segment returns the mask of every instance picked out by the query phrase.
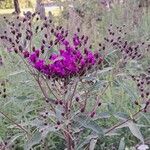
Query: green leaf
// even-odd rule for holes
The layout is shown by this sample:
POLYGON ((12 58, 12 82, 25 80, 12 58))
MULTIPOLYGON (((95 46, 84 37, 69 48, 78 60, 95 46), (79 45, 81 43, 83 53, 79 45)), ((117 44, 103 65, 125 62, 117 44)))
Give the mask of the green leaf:
POLYGON ((118 112, 114 114, 113 114, 115 118, 116 116, 116 118, 124 121, 127 120, 129 117, 129 115, 123 112, 118 112))
POLYGON ((88 136, 87 136, 84 141, 81 141, 76 149, 79 150, 83 150, 83 147, 88 144, 89 144, 91 140, 95 140, 99 137, 93 134, 92 134, 88 136))
POLYGON ((133 123, 133 121, 129 121, 127 124, 129 128, 133 135, 139 139, 142 143, 144 143, 144 139, 137 125, 138 124, 133 123))
POLYGON ((15 134, 15 135, 11 137, 9 144, 15 143, 14 142, 14 141, 22 136, 26 135, 23 133, 17 133, 19 134, 15 134))
POLYGON ((34 145, 39 144, 42 138, 41 133, 38 131, 36 131, 33 135, 30 140, 25 143, 24 150, 30 150, 34 145))
POLYGON ((98 91, 96 90, 100 91, 99 90, 104 88, 104 86, 107 82, 104 80, 100 80, 102 81, 97 81, 93 84, 94 85, 90 87, 91 90, 95 90, 98 91))
POLYGON ((107 73, 108 72, 112 70, 114 68, 112 67, 109 67, 105 68, 102 70, 100 70, 96 73, 98 73, 98 75, 107 73))
POLYGON ((62 116, 62 112, 64 112, 64 108, 63 107, 58 105, 59 106, 56 106, 55 110, 56 112, 56 116, 57 120, 62 121, 63 117, 62 116))
POLYGON ((43 139, 44 138, 48 135, 49 132, 56 132, 60 129, 58 127, 56 130, 55 126, 45 126, 39 129, 43 132, 42 133, 41 135, 43 139))
POLYGON ((8 77, 13 76, 15 76, 22 73, 25 73, 25 70, 20 70, 22 71, 17 71, 12 73, 8 75, 8 77))
POLYGON ((16 99, 22 100, 26 100, 27 98, 27 96, 19 96, 15 98, 18 98, 16 99))
POLYGON ((74 118, 74 121, 79 123, 80 125, 80 126, 84 127, 93 131, 99 135, 104 135, 103 127, 102 129, 97 123, 86 116, 82 115, 79 116, 74 118))
POLYGON ((111 117, 110 113, 106 112, 104 112, 97 114, 97 115, 94 119, 94 120, 101 119, 106 119, 111 117))
POLYGON ((122 138, 121 139, 119 145, 119 146, 118 150, 125 150, 125 141, 124 137, 122 138))
POLYGON ((134 100, 138 98, 137 97, 134 92, 132 87, 129 86, 129 85, 118 80, 119 81, 117 81, 120 86, 127 92, 133 102, 136 101, 134 100))
POLYGON ((144 140, 143 135, 142 135, 138 126, 138 124, 136 124, 132 121, 128 121, 128 122, 121 125, 116 128, 117 129, 122 129, 120 128, 128 127, 133 135, 137 138, 143 143, 144 143, 144 140))
POLYGON ((97 139, 91 139, 90 143, 89 150, 94 150, 97 142, 97 139))

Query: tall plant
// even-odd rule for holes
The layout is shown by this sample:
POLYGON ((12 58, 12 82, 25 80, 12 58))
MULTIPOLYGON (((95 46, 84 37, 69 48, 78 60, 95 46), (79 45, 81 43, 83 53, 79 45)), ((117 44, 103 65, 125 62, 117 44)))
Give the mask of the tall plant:
MULTIPOLYGON (((24 149, 29 149, 36 144, 39 143, 47 137, 49 132, 57 133, 60 137, 64 139, 68 150, 76 150, 88 147, 92 150, 95 146, 97 140, 104 137, 112 134, 117 128, 129 127, 133 135, 139 139, 144 144, 144 139, 139 129, 134 120, 142 113, 149 111, 150 102, 149 93, 150 73, 148 68, 147 73, 137 75, 130 72, 127 77, 136 82, 141 96, 140 101, 134 100, 135 107, 137 107, 130 116, 123 112, 115 114, 112 112, 102 115, 99 114, 99 110, 102 109, 105 104, 103 101, 102 96, 106 94, 112 88, 113 80, 118 76, 123 66, 127 64, 129 60, 138 61, 144 57, 149 50, 148 42, 135 43, 127 41, 125 38, 126 34, 124 27, 116 27, 114 30, 111 24, 108 30, 108 36, 105 37, 103 42, 99 44, 97 50, 92 50, 92 44, 89 44, 89 37, 81 33, 78 27, 76 33, 72 33, 61 26, 55 25, 52 20, 46 17, 43 22, 38 25, 39 17, 34 13, 21 18, 17 16, 15 21, 9 22, 5 17, 6 23, 8 23, 10 32, 4 30, 4 35, 1 36, 1 39, 7 47, 8 53, 16 53, 25 64, 30 74, 34 79, 40 89, 46 103, 44 110, 40 111, 36 119, 38 119, 38 123, 32 126, 38 130, 33 135, 26 129, 13 121, 14 124, 26 133, 29 139, 25 145, 24 149), (96 120, 101 119, 110 118, 110 116, 119 118, 118 123, 113 125, 112 127, 101 127, 96 120), (110 64, 112 59, 116 63, 113 68, 110 64), (36 40, 40 40, 40 43, 37 47, 35 44, 36 40), (41 34, 41 39, 36 39, 40 32, 41 34), (140 52, 141 46, 146 51, 140 52), (114 52, 115 56, 110 55, 114 52), (81 142, 85 138, 87 139, 83 142, 81 142)), ((120 82, 118 81, 116 86, 125 86, 120 82)), ((107 104, 110 111, 111 111, 111 105, 107 104)), ((2 111, 0 113, 9 119, 2 111)))

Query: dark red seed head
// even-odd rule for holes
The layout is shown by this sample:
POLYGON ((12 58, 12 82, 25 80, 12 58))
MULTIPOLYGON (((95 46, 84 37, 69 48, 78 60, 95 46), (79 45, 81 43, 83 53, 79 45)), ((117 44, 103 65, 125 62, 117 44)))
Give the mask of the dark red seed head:
POLYGON ((57 106, 59 102, 56 100, 55 103, 57 106))
POLYGON ((96 113, 95 112, 95 111, 91 113, 90 117, 93 118, 96 113))
POLYGON ((18 49, 16 48, 14 48, 14 52, 17 54, 18 53, 18 49))
POLYGON ((85 108, 81 108, 80 112, 83 113, 85 110, 85 108))
POLYGON ((6 94, 3 94, 3 98, 6 98, 6 94))
POLYGON ((136 100, 135 103, 134 101, 135 105, 139 105, 139 104, 136 100))
POLYGON ((59 102, 60 105, 63 105, 63 101, 61 99, 59 102))
POLYGON ((75 101, 76 100, 78 103, 79 101, 79 97, 76 97, 75 101))
POLYGON ((57 125, 60 125, 61 124, 60 121, 57 121, 57 125))
POLYGON ((28 51, 24 51, 23 54, 24 58, 28 58, 29 56, 29 52, 28 51))
POLYGON ((101 102, 100 103, 99 101, 98 106, 101 106, 101 102))

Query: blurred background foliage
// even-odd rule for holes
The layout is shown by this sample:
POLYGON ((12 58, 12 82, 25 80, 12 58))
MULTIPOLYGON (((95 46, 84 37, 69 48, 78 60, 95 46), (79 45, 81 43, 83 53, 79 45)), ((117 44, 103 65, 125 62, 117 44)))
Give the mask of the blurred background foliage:
MULTIPOLYGON (((10 9, 14 8, 13 0, 0 0, 0 9, 10 9)), ((21 8, 28 8, 33 7, 32 5, 32 1, 34 0, 29 1, 31 0, 19 0, 19 1, 21 8)))

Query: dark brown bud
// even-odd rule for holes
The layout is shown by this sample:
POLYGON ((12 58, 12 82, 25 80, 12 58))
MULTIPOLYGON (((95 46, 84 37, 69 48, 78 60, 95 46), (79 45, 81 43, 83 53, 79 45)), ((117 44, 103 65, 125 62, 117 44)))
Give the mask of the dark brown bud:
POLYGON ((49 26, 45 23, 44 26, 46 28, 49 26))
POLYGON ((43 38, 42 42, 44 45, 46 43, 44 39, 43 38))
POLYGON ((22 33, 18 33, 18 37, 22 37, 22 33))
POLYGON ((142 98, 144 98, 144 94, 142 92, 141 97, 142 98))
POLYGON ((43 36, 46 38, 49 36, 46 34, 43 36))
POLYGON ((81 108, 80 112, 83 113, 85 110, 85 108, 81 108))
POLYGON ((6 92, 6 88, 5 89, 4 87, 3 92, 6 92))
POLYGON ((105 46, 104 45, 102 49, 105 50, 105 46))
POLYGON ((14 52, 17 54, 18 53, 18 49, 16 48, 14 48, 14 52))
POLYGON ((3 98, 6 98, 6 94, 3 94, 3 98))
POLYGON ((92 119, 96 113, 94 112, 92 112, 90 116, 92 119))
POLYGON ((25 17, 23 20, 23 22, 26 22, 27 21, 25 17))
POLYGON ((139 104, 136 100, 135 103, 134 101, 135 105, 139 105, 139 104))
POLYGON ((60 121, 57 121, 57 125, 60 125, 61 124, 60 121))
POLYGON ((30 22, 28 24, 31 28, 31 22, 30 22))
POLYGON ((12 30, 11 33, 15 35, 15 30, 12 30))
POLYGON ((18 26, 19 28, 21 25, 21 23, 19 23, 18 26))
POLYGON ((102 103, 100 102, 99 101, 98 106, 101 106, 102 103))
POLYGON ((78 103, 79 101, 79 97, 76 97, 75 99, 78 103))
POLYGON ((59 102, 56 100, 55 103, 57 106, 59 102))
POLYGON ((61 99, 59 102, 60 105, 63 105, 63 101, 61 99))
POLYGON ((32 51, 35 51, 35 46, 33 46, 32 49, 32 51))
POLYGON ((49 20, 49 23, 52 23, 52 20, 49 20))
POLYGON ((23 48, 20 44, 19 47, 18 47, 21 52, 23 51, 23 48))
POLYGON ((51 47, 53 45, 53 41, 51 39, 50 44, 51 47))
POLYGON ((65 113, 61 113, 62 116, 65 116, 65 113))
POLYGON ((51 33, 54 33, 54 29, 51 29, 51 33))

